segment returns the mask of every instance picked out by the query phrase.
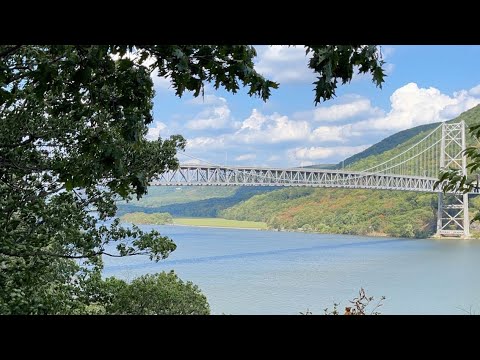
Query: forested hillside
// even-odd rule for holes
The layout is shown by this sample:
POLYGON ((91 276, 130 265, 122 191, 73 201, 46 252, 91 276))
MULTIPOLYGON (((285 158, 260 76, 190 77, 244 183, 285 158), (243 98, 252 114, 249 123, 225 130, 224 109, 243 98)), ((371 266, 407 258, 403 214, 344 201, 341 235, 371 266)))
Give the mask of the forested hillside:
POLYGON ((266 194, 258 195, 242 203, 221 212, 220 216, 229 219, 263 221, 271 228, 284 230, 288 229, 310 231, 325 233, 352 234, 365 235, 369 234, 405 237, 425 237, 433 232, 435 224, 435 215, 437 199, 434 194, 425 194, 385 191, 377 191, 357 189, 352 190, 338 189, 297 189, 289 188, 266 194))
POLYGON ((224 187, 184 186, 179 188, 169 187, 149 187, 149 194, 145 197, 145 201, 135 201, 119 204, 117 214, 120 216, 128 213, 137 212, 142 212, 147 214, 168 212, 175 217, 217 217, 220 211, 250 198, 255 195, 264 193, 278 189, 274 187, 224 187), (165 191, 165 198, 162 197, 162 191, 165 191))

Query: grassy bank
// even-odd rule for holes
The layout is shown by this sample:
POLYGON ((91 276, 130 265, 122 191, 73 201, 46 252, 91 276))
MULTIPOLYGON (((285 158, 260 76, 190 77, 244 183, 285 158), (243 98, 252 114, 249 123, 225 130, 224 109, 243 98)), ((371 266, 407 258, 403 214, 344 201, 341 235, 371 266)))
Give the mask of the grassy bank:
POLYGON ((267 226, 265 222, 247 221, 231 220, 220 218, 174 218, 172 222, 176 225, 201 226, 212 227, 238 228, 257 229, 267 229, 267 226))
POLYGON ((157 225, 172 224, 173 222, 172 216, 168 213, 158 213, 148 214, 141 212, 136 212, 130 213, 124 215, 120 217, 121 222, 133 223, 134 224, 146 224, 157 225))

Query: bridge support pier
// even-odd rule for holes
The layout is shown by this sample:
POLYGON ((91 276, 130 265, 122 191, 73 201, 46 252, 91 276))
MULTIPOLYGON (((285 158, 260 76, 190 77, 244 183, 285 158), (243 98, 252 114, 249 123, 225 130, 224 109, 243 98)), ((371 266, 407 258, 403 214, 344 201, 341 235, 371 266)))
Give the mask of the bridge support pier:
POLYGON ((469 219, 468 202, 468 194, 448 194, 438 193, 438 200, 437 223, 437 230, 436 237, 453 237, 470 238, 470 231, 469 227, 470 223, 469 219))
MULTIPOLYGON (((438 198, 437 225, 437 230, 436 237, 459 237, 466 238, 470 237, 470 228, 469 211, 468 207, 469 203, 467 194, 448 193, 448 194, 439 193, 438 198)), ((466 149, 465 126, 464 120, 458 123, 442 123, 442 134, 440 152, 440 169, 456 169, 460 170, 462 175, 467 175, 466 164, 467 166, 466 155, 462 152, 466 149)))

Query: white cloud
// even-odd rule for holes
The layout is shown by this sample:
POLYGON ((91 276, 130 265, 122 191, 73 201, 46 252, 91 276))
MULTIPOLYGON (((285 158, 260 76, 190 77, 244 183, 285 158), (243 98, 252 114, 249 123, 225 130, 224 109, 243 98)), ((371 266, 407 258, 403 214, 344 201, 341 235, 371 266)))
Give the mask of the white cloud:
POLYGON ((211 94, 207 94, 203 97, 199 96, 188 101, 187 103, 197 105, 223 105, 227 103, 226 99, 222 97, 218 97, 215 95, 211 94))
POLYGON ((301 161, 299 165, 301 167, 310 166, 315 164, 315 162, 311 161, 301 161))
POLYGON ((260 112, 256 109, 253 109, 251 115, 241 123, 240 130, 260 130, 262 126, 267 120, 267 118, 260 112))
POLYGON ((394 70, 395 68, 395 64, 391 63, 387 63, 382 67, 384 68, 384 72, 386 76, 390 76, 394 70))
POLYGON ((389 57, 395 53, 395 48, 392 46, 381 46, 381 53, 383 57, 383 60, 387 60, 389 57))
POLYGON ((271 46, 260 46, 256 47, 258 52, 258 61, 255 65, 255 69, 261 74, 272 80, 282 83, 304 82, 313 81, 314 78, 313 71, 308 68, 308 63, 309 57, 306 55, 304 46, 290 46, 292 47, 277 45, 271 46))
POLYGON ((480 99, 470 96, 468 91, 461 91, 454 93, 455 102, 451 104, 446 106, 440 113, 440 118, 442 121, 451 119, 457 116, 463 112, 475 106, 480 103, 480 99))
POLYGON ((307 139, 311 131, 309 123, 305 121, 298 121, 289 119, 287 116, 283 116, 277 113, 270 115, 265 115, 254 108, 250 116, 242 122, 240 129, 233 134, 233 140, 242 143, 276 143, 288 141, 295 141, 307 139))
POLYGON ((313 131, 310 136, 310 140, 316 142, 342 142, 346 141, 346 139, 344 131, 344 127, 340 126, 320 126, 313 131))
POLYGON ((231 119, 231 112, 229 108, 225 99, 217 97, 208 97, 209 104, 215 104, 219 106, 211 106, 203 110, 192 120, 186 123, 186 128, 193 130, 218 129, 227 127, 228 124, 231 119))
POLYGON ((159 121, 155 121, 157 122, 154 122, 154 127, 150 127, 146 136, 146 138, 149 140, 157 140, 161 134, 167 127, 165 123, 159 121))
POLYGON ((194 159, 184 156, 183 157, 181 153, 178 153, 178 156, 181 164, 184 165, 208 165, 205 163, 206 162, 199 159, 194 159))
MULTIPOLYGON (((358 115, 367 116, 378 116, 383 114, 382 110, 376 107, 373 107, 369 99, 362 97, 356 96, 353 101, 347 103, 337 104, 329 106, 321 106, 313 110, 313 118, 315 121, 332 122, 347 119, 358 115)), ((347 97, 343 98, 347 100, 347 97)))
POLYGON ((282 159, 282 157, 278 155, 273 155, 271 156, 266 160, 270 162, 271 161, 276 161, 282 159))
POLYGON ((256 154, 254 153, 246 153, 248 154, 243 154, 236 157, 235 158, 236 161, 239 161, 252 160, 256 159, 256 154))
POLYGON ((428 88, 419 88, 416 83, 410 83, 394 91, 390 98, 391 104, 391 111, 385 116, 374 119, 365 120, 354 124, 353 128, 358 131, 364 132, 370 130, 390 130, 395 131, 402 130, 416 126, 430 123, 449 120, 457 116, 462 112, 480 103, 480 99, 472 96, 471 91, 461 91, 454 93, 452 97, 442 93, 437 89, 432 87, 428 88))
POLYGON ((480 96, 480 85, 478 85, 469 90, 469 94, 473 96, 480 96))
POLYGON ((351 146, 329 147, 304 147, 291 149, 287 153, 290 159, 300 161, 312 161, 325 159, 330 158, 334 159, 338 159, 347 157, 364 150, 371 145, 362 145, 360 146, 351 146))
POLYGON ((187 142, 186 149, 195 150, 200 150, 200 151, 216 149, 223 148, 225 144, 223 138, 221 137, 216 138, 208 137, 195 137, 197 138, 187 139, 187 142))

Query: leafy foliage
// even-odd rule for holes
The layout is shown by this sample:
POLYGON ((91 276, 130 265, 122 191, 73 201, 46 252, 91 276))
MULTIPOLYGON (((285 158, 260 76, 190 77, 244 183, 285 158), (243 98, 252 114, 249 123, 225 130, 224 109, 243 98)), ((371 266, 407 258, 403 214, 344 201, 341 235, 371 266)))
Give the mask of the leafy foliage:
POLYGON ((373 81, 376 86, 381 87, 385 76, 383 68, 384 62, 381 58, 381 53, 377 46, 371 45, 306 45, 306 54, 312 53, 309 63, 309 67, 319 74, 315 83, 314 81, 316 95, 315 96, 315 105, 323 100, 327 100, 335 96, 335 91, 340 80, 342 84, 350 82, 354 74, 354 70, 357 68, 359 73, 371 72, 373 81))
POLYGON ((100 303, 104 308, 105 314, 113 314, 126 315, 130 314, 145 315, 206 315, 210 314, 210 309, 206 298, 201 292, 199 288, 191 282, 184 282, 172 271, 168 273, 164 272, 152 275, 144 275, 134 280, 129 284, 124 281, 112 277, 107 279, 103 285, 103 291, 100 298, 100 303))

